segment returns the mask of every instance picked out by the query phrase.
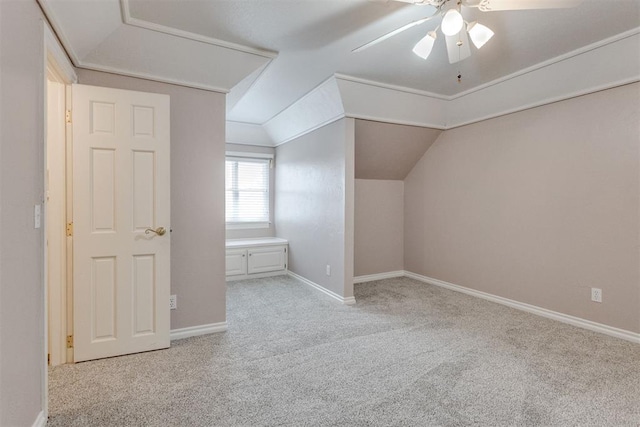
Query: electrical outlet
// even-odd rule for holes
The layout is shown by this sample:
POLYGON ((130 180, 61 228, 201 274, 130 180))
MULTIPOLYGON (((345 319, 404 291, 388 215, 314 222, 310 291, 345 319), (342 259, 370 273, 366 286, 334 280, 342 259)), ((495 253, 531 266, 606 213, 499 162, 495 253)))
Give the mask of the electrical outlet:
POLYGON ((171 295, 170 298, 169 302, 169 306, 171 310, 177 309, 177 296, 175 295, 171 295))
POLYGON ((41 228, 41 206, 41 204, 34 205, 34 228, 37 229, 41 228))
POLYGON ((595 302, 601 303, 602 301, 602 290, 599 288, 591 288, 591 300, 595 302))
POLYGON ((330 265, 326 265, 326 275, 329 276, 331 275, 331 267, 330 265))

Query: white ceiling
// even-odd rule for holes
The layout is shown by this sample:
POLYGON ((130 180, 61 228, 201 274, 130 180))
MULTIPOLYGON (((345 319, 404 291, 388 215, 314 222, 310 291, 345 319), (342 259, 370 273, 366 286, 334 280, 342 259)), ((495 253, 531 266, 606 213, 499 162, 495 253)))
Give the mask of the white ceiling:
POLYGON ((229 97, 227 118, 234 121, 260 124, 264 123, 335 73, 447 96, 456 94, 634 28, 640 26, 640 0, 585 0, 579 8, 567 9, 512 11, 483 13, 473 9, 462 9, 466 21, 477 20, 493 29, 496 34, 479 52, 472 46, 472 56, 457 64, 449 65, 443 38, 439 38, 430 57, 425 62, 411 52, 412 47, 425 33, 438 25, 438 21, 425 23, 359 53, 350 53, 353 49, 391 30, 432 13, 433 8, 393 2, 358 0, 121 0, 39 0, 77 65, 152 77, 207 88, 232 89, 229 97), (225 47, 212 38, 235 44, 225 47), (461 84, 455 79, 459 71, 463 76, 461 84))

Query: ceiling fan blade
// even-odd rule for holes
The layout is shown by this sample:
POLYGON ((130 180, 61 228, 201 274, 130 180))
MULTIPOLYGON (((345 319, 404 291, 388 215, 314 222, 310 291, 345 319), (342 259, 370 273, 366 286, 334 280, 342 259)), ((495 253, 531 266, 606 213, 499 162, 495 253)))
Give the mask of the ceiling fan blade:
POLYGON ((440 6, 442 2, 442 0, 368 0, 372 2, 383 3, 387 3, 391 1, 394 1, 407 3, 419 5, 430 5, 436 7, 440 6))
POLYGON ((446 36, 446 45, 448 54, 449 62, 452 64, 463 60, 467 58, 471 55, 469 39, 467 33, 464 28, 459 34, 452 36, 446 36), (462 42, 460 46, 458 46, 458 41, 462 42))
POLYGON ((584 0, 467 0, 464 4, 469 7, 476 7, 484 12, 510 10, 541 9, 571 8, 579 5, 584 0))
POLYGON ((368 48, 383 41, 396 35, 408 29, 421 24, 433 18, 438 14, 438 9, 433 14, 427 17, 413 21, 397 29, 383 35, 363 45, 352 50, 352 52, 359 52, 368 48))

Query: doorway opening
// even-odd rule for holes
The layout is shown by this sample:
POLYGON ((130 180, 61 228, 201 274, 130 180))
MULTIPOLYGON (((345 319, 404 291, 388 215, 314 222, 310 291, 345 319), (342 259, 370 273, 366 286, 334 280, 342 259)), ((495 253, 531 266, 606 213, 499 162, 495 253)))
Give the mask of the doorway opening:
POLYGON ((47 63, 46 95, 46 128, 45 163, 45 193, 44 197, 45 211, 45 270, 47 294, 47 313, 48 327, 46 331, 48 340, 47 348, 49 365, 54 366, 73 361, 72 349, 67 343, 67 336, 72 336, 72 318, 70 285, 72 277, 70 261, 71 241, 67 239, 67 220, 70 216, 68 203, 67 154, 67 146, 68 126, 66 117, 67 111, 67 93, 71 88, 51 63, 47 63))
POLYGON ((42 406, 45 419, 48 414, 48 366, 62 364, 73 361, 72 349, 67 348, 67 335, 72 335, 71 285, 71 246, 66 236, 66 222, 68 217, 70 196, 68 175, 71 171, 67 166, 68 148, 71 142, 67 121, 67 112, 70 101, 71 85, 77 81, 77 77, 67 56, 50 27, 44 22, 43 96, 44 174, 44 189, 43 200, 44 208, 43 285, 44 329, 42 384, 42 406))

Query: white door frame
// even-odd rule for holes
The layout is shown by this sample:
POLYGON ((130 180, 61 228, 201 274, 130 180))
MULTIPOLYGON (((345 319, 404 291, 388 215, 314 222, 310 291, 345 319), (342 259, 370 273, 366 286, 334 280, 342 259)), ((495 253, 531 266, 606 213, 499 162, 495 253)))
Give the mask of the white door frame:
POLYGON ((65 156, 66 148, 66 133, 65 114, 67 102, 66 95, 66 84, 51 66, 47 66, 47 107, 46 158, 44 210, 45 237, 47 256, 47 264, 45 268, 48 295, 47 304, 49 327, 47 332, 49 354, 50 358, 49 365, 54 366, 68 362, 66 348, 63 338, 67 333, 66 284, 66 267, 67 251, 64 230, 66 219, 66 160, 65 156), (48 98, 53 95, 53 99, 48 98))
MULTIPOLYGON (((55 76, 58 81, 67 85, 77 82, 77 76, 67 55, 48 24, 43 20, 43 72, 42 88, 43 98, 43 133, 43 160, 44 178, 43 189, 47 184, 47 162, 46 158, 47 148, 47 114, 48 110, 47 89, 47 82, 50 76, 55 76)), ((49 330, 48 311, 49 298, 47 272, 48 267, 47 232, 46 219, 44 223, 43 238, 43 299, 42 303, 44 308, 43 323, 43 348, 42 361, 43 365, 41 382, 42 386, 42 408, 45 421, 48 416, 48 334, 49 330)), ((62 339, 66 341, 66 337, 63 333, 62 339)), ((66 306, 60 308, 66 310, 66 306)), ((44 205, 44 196, 42 201, 44 205)), ((66 252, 63 256, 67 256, 66 252)))

